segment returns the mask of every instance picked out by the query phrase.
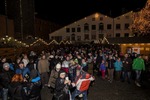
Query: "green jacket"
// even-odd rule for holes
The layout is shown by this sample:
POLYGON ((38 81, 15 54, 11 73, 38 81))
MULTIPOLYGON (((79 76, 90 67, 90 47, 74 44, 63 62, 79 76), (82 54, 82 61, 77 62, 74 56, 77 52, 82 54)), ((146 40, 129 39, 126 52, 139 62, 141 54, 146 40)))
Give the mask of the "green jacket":
POLYGON ((138 58, 134 59, 132 66, 133 70, 145 70, 145 66, 144 61, 142 58, 138 58))

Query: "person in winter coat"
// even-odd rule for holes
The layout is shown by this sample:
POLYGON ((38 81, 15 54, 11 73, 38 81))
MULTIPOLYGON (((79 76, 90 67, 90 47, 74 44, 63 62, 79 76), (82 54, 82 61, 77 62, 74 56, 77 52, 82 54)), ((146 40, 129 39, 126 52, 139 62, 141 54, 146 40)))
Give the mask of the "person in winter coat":
POLYGON ((127 82, 130 83, 131 81, 131 77, 132 65, 132 61, 131 56, 130 58, 128 54, 125 54, 123 60, 122 59, 123 64, 122 77, 122 82, 124 82, 127 78, 127 82))
POLYGON ((70 62, 69 69, 69 73, 68 74, 69 78, 71 81, 72 83, 74 81, 76 74, 76 69, 78 65, 79 64, 76 64, 72 59, 70 62))
POLYGON ((47 86, 48 80, 49 79, 49 75, 48 74, 50 70, 49 71, 49 66, 50 64, 47 58, 46 59, 46 55, 42 55, 40 60, 38 62, 38 71, 39 71, 42 83, 43 88, 45 86, 47 86))
POLYGON ((0 60, 0 72, 2 72, 3 68, 3 64, 6 63, 7 60, 6 57, 2 57, 0 60))
POLYGON ((64 70, 68 75, 69 69, 70 60, 69 56, 66 56, 66 58, 62 63, 62 70, 64 70))
POLYGON ((24 81, 23 83, 24 80, 22 76, 22 74, 15 74, 12 78, 10 85, 9 92, 10 92, 10 96, 11 98, 9 99, 14 100, 27 100, 26 94, 24 90, 24 81))
POLYGON ((145 70, 145 66, 144 61, 141 56, 140 53, 137 58, 133 60, 133 62, 132 67, 134 71, 135 69, 136 74, 136 78, 135 83, 138 87, 141 87, 140 82, 139 84, 140 80, 141 72, 143 70, 145 70))
POLYGON ((19 62, 19 68, 17 68, 15 73, 18 74, 22 74, 22 75, 24 79, 24 81, 29 81, 29 76, 30 72, 29 68, 28 68, 24 66, 24 62, 20 61, 22 62, 19 62))
POLYGON ((58 78, 60 70, 61 70, 61 64, 59 62, 58 65, 57 63, 55 67, 51 72, 51 74, 49 79, 48 86, 51 90, 51 94, 52 93, 54 92, 56 79, 58 78))
POLYGON ((109 55, 109 58, 107 60, 108 65, 107 69, 108 73, 108 80, 111 84, 112 83, 114 76, 114 65, 115 61, 112 56, 113 55, 109 55))
POLYGON ((41 91, 42 87, 41 80, 39 73, 36 69, 33 69, 30 74, 30 80, 27 86, 27 90, 28 100, 41 100, 41 91))
POLYGON ((101 72, 102 79, 105 79, 105 75, 106 71, 105 61, 103 59, 102 62, 100 65, 99 71, 101 72))
POLYGON ((69 77, 66 77, 66 72, 65 71, 61 71, 59 72, 59 76, 56 80, 56 81, 55 85, 56 83, 55 87, 55 91, 53 100, 70 100, 70 96, 71 98, 70 94, 69 87, 71 85, 71 81, 67 78, 69 77))
POLYGON ((2 87, 2 100, 7 100, 8 98, 8 88, 9 90, 11 80, 14 74, 14 72, 9 69, 10 65, 9 67, 9 63, 4 63, 3 65, 3 69, 1 73, 0 74, 0 83, 2 87))
POLYGON ((115 75, 117 81, 119 81, 121 78, 121 74, 123 65, 121 59, 118 57, 115 63, 114 62, 115 75))
POLYGON ((31 71, 31 70, 36 69, 35 66, 35 61, 32 59, 30 59, 29 62, 26 67, 31 71))
POLYGON ((76 96, 80 95, 81 93, 83 96, 83 100, 87 100, 87 92, 89 88, 91 81, 94 81, 94 77, 92 76, 88 73, 80 69, 77 69, 76 73, 77 71, 76 75, 75 82, 72 83, 72 86, 77 88, 73 91, 72 95, 72 99, 70 100, 75 100, 76 96))

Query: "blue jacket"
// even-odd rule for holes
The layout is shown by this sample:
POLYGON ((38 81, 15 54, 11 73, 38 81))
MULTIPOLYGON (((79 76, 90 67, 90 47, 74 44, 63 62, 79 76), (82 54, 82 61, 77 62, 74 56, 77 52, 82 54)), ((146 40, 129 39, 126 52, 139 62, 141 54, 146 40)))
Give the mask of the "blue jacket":
POLYGON ((115 71, 121 71, 123 66, 123 65, 121 61, 117 61, 114 63, 115 71))
POLYGON ((29 68, 25 67, 22 69, 18 68, 17 70, 16 68, 16 74, 22 74, 23 77, 28 77, 29 76, 30 72, 29 68), (28 76, 26 76, 27 74, 28 76))
POLYGON ((104 63, 101 63, 100 68, 100 70, 106 70, 106 67, 104 63))
POLYGON ((31 82, 34 82, 32 83, 40 81, 41 79, 39 76, 31 80, 31 82))

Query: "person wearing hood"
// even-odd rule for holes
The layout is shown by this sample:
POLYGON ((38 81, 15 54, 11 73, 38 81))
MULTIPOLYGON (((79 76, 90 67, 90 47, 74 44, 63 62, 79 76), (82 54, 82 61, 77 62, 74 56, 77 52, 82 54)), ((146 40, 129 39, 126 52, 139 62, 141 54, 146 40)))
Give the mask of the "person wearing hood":
POLYGON ((56 83, 55 87, 55 91, 54 95, 53 100, 70 100, 71 99, 70 96, 71 98, 70 94, 69 87, 71 83, 71 81, 69 80, 65 71, 60 71, 59 74, 58 79, 57 77, 56 81, 55 85, 56 83))
POLYGON ((42 87, 41 80, 39 72, 35 69, 33 69, 30 74, 30 80, 27 86, 27 90, 28 100, 41 100, 41 91, 42 87))

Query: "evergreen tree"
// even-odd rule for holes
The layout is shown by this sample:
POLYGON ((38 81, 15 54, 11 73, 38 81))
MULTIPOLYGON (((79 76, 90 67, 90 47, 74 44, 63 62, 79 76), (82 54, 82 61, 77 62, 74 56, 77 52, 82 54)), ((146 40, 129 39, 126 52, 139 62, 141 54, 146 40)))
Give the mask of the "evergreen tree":
POLYGON ((145 35, 150 34, 150 0, 147 0, 146 4, 144 8, 138 12, 134 12, 132 18, 133 16, 133 23, 130 27, 130 28, 133 33, 137 33, 144 34, 145 35))

